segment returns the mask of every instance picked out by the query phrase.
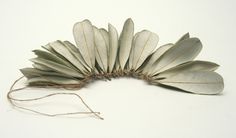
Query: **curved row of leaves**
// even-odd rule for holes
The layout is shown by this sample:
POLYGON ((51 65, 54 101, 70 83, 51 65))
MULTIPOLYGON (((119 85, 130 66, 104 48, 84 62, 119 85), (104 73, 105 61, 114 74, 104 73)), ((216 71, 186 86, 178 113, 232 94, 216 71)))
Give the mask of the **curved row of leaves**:
POLYGON ((31 60, 33 63, 33 68, 25 68, 20 70, 28 80, 28 85, 48 85, 52 84, 61 85, 75 85, 79 84, 89 77, 100 74, 109 76, 118 72, 132 72, 149 78, 148 81, 153 84, 161 84, 181 89, 189 92, 201 94, 217 94, 222 91, 224 86, 222 77, 213 71, 218 68, 218 65, 214 63, 205 61, 192 61, 198 55, 202 48, 202 44, 198 38, 191 38, 188 33, 183 36, 174 44, 170 43, 157 48, 159 37, 153 32, 146 30, 141 31, 134 34, 134 24, 131 19, 127 19, 121 32, 120 37, 115 27, 110 24, 108 26, 108 30, 102 28, 98 28, 92 25, 90 21, 86 20, 75 24, 73 30, 76 46, 68 41, 57 41, 50 43, 42 47, 46 50, 36 50, 32 51, 38 56, 31 60))

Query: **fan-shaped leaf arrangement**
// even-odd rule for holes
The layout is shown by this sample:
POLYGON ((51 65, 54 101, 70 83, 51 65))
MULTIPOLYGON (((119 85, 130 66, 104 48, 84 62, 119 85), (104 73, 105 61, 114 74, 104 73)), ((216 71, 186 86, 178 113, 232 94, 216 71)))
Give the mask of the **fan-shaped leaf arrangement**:
POLYGON ((68 41, 63 41, 57 40, 42 47, 46 50, 36 50, 32 51, 38 56, 30 60, 33 62, 33 67, 21 69, 21 71, 27 79, 27 84, 30 86, 59 86, 67 88, 79 88, 95 79, 108 79, 123 76, 131 76, 137 78, 143 79, 151 84, 160 85, 165 85, 177 88, 188 92, 200 94, 217 94, 221 92, 224 86, 222 77, 218 74, 214 72, 218 67, 218 65, 214 63, 206 61, 194 61, 194 58, 198 55, 202 48, 201 42, 198 38, 190 37, 188 33, 183 36, 175 43, 170 43, 157 48, 157 44, 159 40, 158 35, 148 30, 143 30, 134 34, 134 24, 131 19, 127 19, 119 36, 115 27, 110 24, 108 26, 108 30, 102 28, 98 28, 92 25, 90 21, 86 20, 79 22, 74 25, 73 32, 76 46, 68 41))

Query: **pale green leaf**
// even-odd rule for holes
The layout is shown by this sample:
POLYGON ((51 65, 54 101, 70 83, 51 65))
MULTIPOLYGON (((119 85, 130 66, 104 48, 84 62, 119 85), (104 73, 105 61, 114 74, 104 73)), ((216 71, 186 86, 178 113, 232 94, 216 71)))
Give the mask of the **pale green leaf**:
POLYGON ((55 41, 49 44, 51 45, 51 46, 55 51, 66 59, 82 73, 85 74, 87 74, 87 70, 86 69, 80 62, 69 50, 69 48, 68 50, 65 44, 64 46, 64 43, 58 40, 59 41, 55 41))
POLYGON ((178 43, 173 46, 162 55, 154 65, 155 67, 152 73, 154 75, 171 68, 178 65, 192 60, 198 55, 202 48, 202 45, 199 39, 197 38, 188 38, 190 39, 186 39, 178 43))
POLYGON ((204 61, 190 61, 172 68, 167 70, 163 72, 162 72, 156 76, 153 77, 156 79, 163 78, 167 78, 182 72, 185 71, 212 71, 216 70, 219 66, 218 64, 212 62, 204 61))
POLYGON ((89 65, 90 68, 94 68, 95 64, 95 60, 94 39, 93 27, 89 20, 84 20, 84 21, 76 23, 74 26, 73 31, 75 41, 78 48, 83 57, 85 62, 89 65))
POLYGON ((125 21, 121 35, 119 39, 119 60, 120 66, 122 70, 124 69, 129 57, 131 49, 133 37, 134 31, 134 25, 133 21, 130 18, 125 21))
POLYGON ((158 61, 159 58, 169 49, 174 45, 170 43, 169 44, 165 44, 165 45, 159 47, 152 55, 150 59, 145 66, 142 72, 145 74, 148 74, 156 67, 152 65, 157 61, 158 61))
POLYGON ((185 71, 172 76, 165 79, 157 80, 157 82, 161 84, 178 88, 183 90, 186 91, 198 94, 216 94, 221 93, 224 87, 223 78, 218 74, 214 72, 208 71, 185 71))
POLYGON ((136 70, 140 67, 145 60, 153 51, 156 47, 159 40, 159 38, 156 34, 146 30, 143 30, 136 36, 133 47, 132 48, 133 53, 132 68, 136 70))
POLYGON ((43 76, 39 77, 36 77, 28 79, 27 82, 29 84, 35 84, 33 85, 40 84, 47 84, 47 83, 51 84, 66 85, 70 85, 75 84, 73 85, 79 84, 77 85, 81 84, 81 81, 79 80, 74 79, 70 78, 61 77, 55 76, 43 76))
POLYGON ((109 72, 112 72, 117 58, 118 46, 118 34, 116 28, 110 24, 108 25, 109 39, 109 54, 108 58, 109 62, 108 60, 109 64, 109 72))
POLYGON ((96 60, 100 67, 102 68, 103 72, 106 72, 108 67, 108 56, 106 43, 104 38, 102 34, 99 29, 98 30, 95 26, 94 28, 94 32, 95 48, 95 54, 96 60))
POLYGON ((52 61, 39 58, 35 58, 30 60, 32 61, 32 62, 43 65, 57 72, 62 73, 66 75, 68 75, 72 77, 84 78, 82 77, 84 77, 81 73, 70 68, 61 64, 59 64, 55 62, 52 61))

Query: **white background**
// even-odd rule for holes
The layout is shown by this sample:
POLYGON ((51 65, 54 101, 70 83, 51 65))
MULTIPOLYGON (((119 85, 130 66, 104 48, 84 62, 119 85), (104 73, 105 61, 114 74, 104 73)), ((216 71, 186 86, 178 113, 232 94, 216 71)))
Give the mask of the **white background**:
MULTIPOLYGON (((107 0, 102 0, 94 1, 90 0, 64 1, 57 1, 41 0, 37 1, 27 0, 0 0, 0 92, 0 138, 44 138, 48 137, 65 138, 90 138, 94 137, 101 138, 174 138, 236 138, 236 95, 235 86, 236 82, 235 78, 236 50, 235 40, 236 24, 236 2, 233 0, 181 0, 177 1, 165 0, 136 0, 132 1, 124 0, 115 1, 107 0), (102 121, 91 116, 59 117, 52 118, 16 110, 11 107, 6 98, 6 94, 10 86, 15 79, 22 76, 18 69, 32 65, 28 60, 34 56, 31 50, 39 48, 47 43, 58 39, 63 40, 68 40, 74 43, 72 32, 72 27, 75 22, 88 18, 95 25, 99 27, 107 27, 108 22, 112 23, 120 32, 124 21, 130 17, 134 20, 136 33, 142 29, 147 29, 157 33, 160 37, 159 45, 175 41, 186 32, 190 32, 191 36, 195 36, 200 38, 203 44, 203 49, 197 59, 213 61, 222 66, 216 71, 223 76, 225 81, 225 88, 222 94, 217 96, 207 96, 190 94, 149 85, 143 81, 132 79, 116 79, 110 82, 98 81, 78 91, 78 92, 93 109, 101 112, 101 114, 106 119, 102 121)), ((59 96, 51 98, 40 103, 32 103, 32 107, 38 106, 43 107, 48 111, 84 110, 83 105, 73 97, 67 96, 59 96), (52 105, 51 110, 47 110, 46 105, 52 105), (54 106, 53 100, 58 101, 54 106)), ((45 93, 46 89, 40 90, 30 89, 32 90, 22 91, 21 96, 35 95, 45 93)), ((59 90, 51 90, 54 92, 59 90)))

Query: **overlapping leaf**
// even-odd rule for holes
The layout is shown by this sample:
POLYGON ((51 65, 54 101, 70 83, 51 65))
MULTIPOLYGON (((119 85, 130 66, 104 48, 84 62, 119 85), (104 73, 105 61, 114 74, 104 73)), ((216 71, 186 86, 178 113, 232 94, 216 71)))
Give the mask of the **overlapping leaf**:
POLYGON ((132 70, 133 63, 134 53, 134 47, 135 41, 140 32, 137 32, 134 36, 132 42, 131 50, 128 62, 128 69, 131 70, 132 70))
POLYGON ((176 66, 170 69, 163 72, 162 72, 156 76, 154 76, 155 79, 166 78, 168 78, 184 71, 213 71, 215 70, 220 66, 215 63, 206 61, 189 61, 191 62, 187 62, 183 64, 176 66))
POLYGON ((106 38, 101 32, 101 30, 100 30, 95 27, 94 28, 94 34, 95 50, 95 54, 96 60, 98 63, 103 72, 106 72, 108 67, 108 49, 107 51, 108 46, 106 45, 108 45, 106 38))
POLYGON ((175 74, 175 75, 165 78, 166 79, 157 80, 157 82, 161 84, 178 88, 183 90, 186 91, 199 94, 216 94, 220 93, 223 89, 224 87, 223 78, 218 74, 214 72, 206 71, 183 71, 183 72, 175 74))
POLYGON ((75 41, 79 50, 81 54, 84 59, 84 60, 89 66, 89 67, 93 69, 95 66, 95 61, 94 38, 93 27, 90 21, 88 20, 84 20, 84 21, 76 23, 74 26, 73 31, 75 41))
POLYGON ((57 41, 50 43, 51 47, 60 55, 62 56, 80 71, 81 73, 86 74, 87 70, 86 69, 80 62, 70 51, 64 43, 60 41, 57 41))
POLYGON ((165 52, 154 64, 155 67, 151 74, 154 75, 178 65, 192 60, 198 55, 202 48, 202 45, 199 39, 197 38, 189 38, 183 40, 178 43, 177 43, 165 52))
POLYGON ((69 78, 58 76, 39 76, 41 77, 36 77, 28 79, 27 82, 28 83, 33 85, 37 85, 41 83, 42 85, 46 84, 50 84, 65 85, 70 85, 77 84, 77 85, 81 83, 81 81, 75 79, 69 78))
POLYGON ((145 74, 147 74, 153 70, 155 66, 156 65, 153 65, 166 51, 173 46, 173 44, 165 44, 167 45, 160 46, 152 55, 150 59, 144 68, 142 72, 145 74))
POLYGON ((159 40, 159 38, 156 34, 146 30, 145 30, 143 31, 142 31, 138 34, 137 35, 135 39, 134 38, 134 43, 132 51, 133 51, 132 67, 135 70, 137 70, 142 64, 145 60, 153 51, 156 47, 157 44, 159 40))
POLYGON ((127 19, 123 27, 123 29, 121 35, 119 39, 119 63, 122 70, 124 69, 129 57, 131 49, 133 37, 134 31, 134 25, 133 21, 129 18, 130 19, 127 19))
POLYGON ((57 72, 73 77, 84 78, 84 76, 79 72, 68 67, 58 63, 48 60, 47 60, 40 58, 35 58, 30 60, 32 61, 32 62, 43 65, 57 72))
POLYGON ((108 53, 109 70, 110 74, 113 70, 114 66, 116 62, 118 49, 118 34, 116 28, 110 24, 108 25, 109 41, 109 53, 108 51, 109 55, 108 53))

